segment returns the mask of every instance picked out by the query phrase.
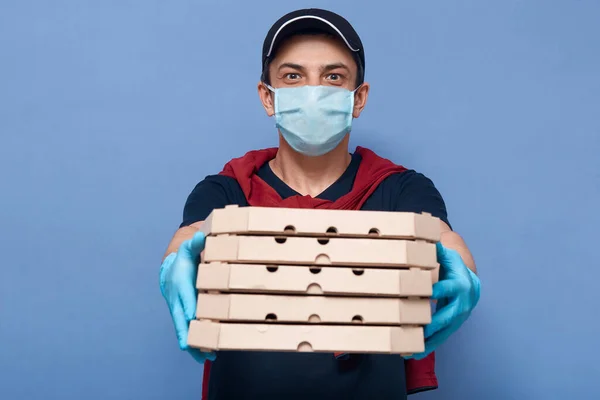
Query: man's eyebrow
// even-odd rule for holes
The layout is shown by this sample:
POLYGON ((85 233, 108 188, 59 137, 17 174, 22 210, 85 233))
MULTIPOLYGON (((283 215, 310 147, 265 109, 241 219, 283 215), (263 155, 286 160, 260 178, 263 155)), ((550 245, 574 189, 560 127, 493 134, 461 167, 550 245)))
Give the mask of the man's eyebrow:
POLYGON ((303 70, 304 68, 304 67, 298 64, 291 63, 285 62, 287 63, 281 63, 283 64, 279 65, 278 70, 280 70, 284 68, 291 68, 297 70, 303 70))
POLYGON ((329 71, 340 68, 346 69, 348 71, 350 70, 348 66, 346 64, 339 62, 340 63, 335 63, 326 65, 323 67, 322 68, 323 71, 329 71))

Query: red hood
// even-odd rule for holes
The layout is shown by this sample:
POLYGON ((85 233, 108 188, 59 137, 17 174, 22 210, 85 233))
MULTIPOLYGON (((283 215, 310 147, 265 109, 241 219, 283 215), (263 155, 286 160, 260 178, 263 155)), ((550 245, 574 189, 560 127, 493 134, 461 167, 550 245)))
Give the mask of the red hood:
POLYGON ((407 170, 402 166, 397 165, 388 160, 380 157, 370 150, 358 146, 356 151, 362 158, 351 192, 343 196, 334 202, 327 200, 316 199, 309 196, 298 195, 282 199, 274 189, 256 175, 257 171, 266 163, 273 159, 277 153, 277 148, 272 148, 247 152, 243 157, 231 160, 219 174, 234 178, 239 183, 250 206, 300 208, 349 209, 360 209, 364 203, 382 181, 390 175, 407 170))

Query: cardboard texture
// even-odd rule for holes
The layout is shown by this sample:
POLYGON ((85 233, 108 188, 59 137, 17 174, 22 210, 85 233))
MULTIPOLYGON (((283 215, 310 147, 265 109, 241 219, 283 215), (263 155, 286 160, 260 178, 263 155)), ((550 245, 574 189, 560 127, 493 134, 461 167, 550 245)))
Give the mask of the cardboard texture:
POLYGON ((368 237, 419 239, 435 242, 440 240, 441 231, 439 218, 423 213, 346 210, 299 209, 283 208, 253 207, 239 207, 234 205, 219 209, 215 209, 206 219, 201 229, 206 235, 232 234, 245 235, 302 235, 315 236, 368 237))
POLYGON ((349 268, 339 267, 272 266, 253 264, 229 264, 213 263, 211 264, 200 264, 197 276, 197 288, 203 291, 298 294, 317 295, 383 296, 388 297, 430 297, 432 293, 432 271, 417 268, 400 269, 349 268))
POLYGON ((336 265, 386 267, 416 267, 432 269, 438 267, 435 243, 430 242, 386 239, 361 239, 333 238, 321 239, 309 237, 287 237, 281 238, 265 236, 208 236, 206 240, 203 262, 260 263, 311 265, 336 265))
POLYGON ((206 350, 233 350, 299 352, 330 352, 411 354, 424 351, 423 327, 396 327, 353 325, 315 325, 263 324, 220 323, 205 320, 193 320, 190 324, 188 343, 190 347, 206 350))
POLYGON ((327 323, 350 324, 379 325, 424 325, 431 322, 431 307, 428 299, 361 298, 345 297, 267 295, 239 294, 214 294, 200 293, 198 297, 197 312, 197 319, 209 319, 219 321, 231 321, 297 323, 327 323))

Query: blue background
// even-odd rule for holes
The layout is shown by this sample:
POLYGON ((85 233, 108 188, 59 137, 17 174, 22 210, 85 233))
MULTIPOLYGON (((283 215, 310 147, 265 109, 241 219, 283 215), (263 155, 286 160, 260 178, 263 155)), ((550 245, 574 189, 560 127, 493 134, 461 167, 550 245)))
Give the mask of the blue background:
POLYGON ((200 399, 201 367, 178 349, 169 313, 157 287, 160 259, 180 220, 186 196, 205 175, 218 172, 225 162, 254 148, 276 145, 276 130, 260 105, 256 91, 262 41, 271 23, 291 9, 309 6, 329 8, 346 16, 363 37, 367 58, 367 79, 373 86, 367 109, 356 123, 351 145, 364 145, 433 179, 445 198, 453 226, 466 239, 476 259, 483 285, 482 300, 469 322, 438 351, 439 390, 413 399, 598 399, 599 326, 594 308, 598 300, 598 205, 600 201, 600 5, 598 1, 312 1, 61 1, 1 0, 0 5, 0 262, 0 396, 4 399, 200 399))

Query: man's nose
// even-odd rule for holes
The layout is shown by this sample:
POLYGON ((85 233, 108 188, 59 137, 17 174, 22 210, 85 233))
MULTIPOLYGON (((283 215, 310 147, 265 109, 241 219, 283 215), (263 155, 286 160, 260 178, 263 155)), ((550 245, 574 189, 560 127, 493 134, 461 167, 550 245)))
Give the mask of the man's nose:
POLYGON ((307 76, 306 84, 312 86, 318 86, 322 84, 321 79, 321 74, 318 72, 314 72, 308 71, 307 76))

